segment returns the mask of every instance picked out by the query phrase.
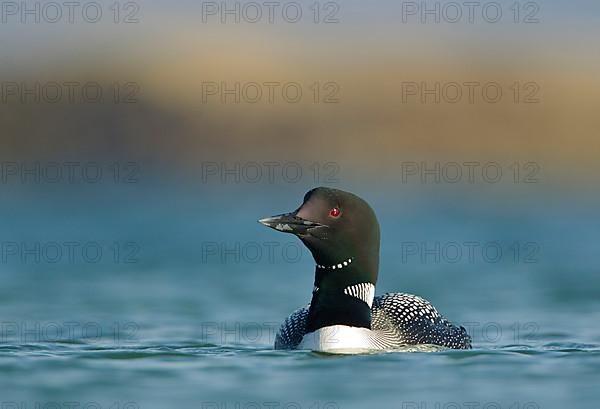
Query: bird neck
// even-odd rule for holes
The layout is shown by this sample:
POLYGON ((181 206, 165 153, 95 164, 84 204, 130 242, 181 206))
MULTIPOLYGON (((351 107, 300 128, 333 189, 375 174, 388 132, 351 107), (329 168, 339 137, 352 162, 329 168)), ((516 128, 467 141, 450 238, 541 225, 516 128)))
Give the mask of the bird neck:
POLYGON ((366 274, 355 259, 346 265, 342 263, 342 268, 331 269, 324 266, 317 265, 315 273, 315 285, 309 310, 306 332, 311 332, 324 327, 335 325, 343 325, 371 329, 371 308, 374 296, 375 286, 373 275, 366 274))

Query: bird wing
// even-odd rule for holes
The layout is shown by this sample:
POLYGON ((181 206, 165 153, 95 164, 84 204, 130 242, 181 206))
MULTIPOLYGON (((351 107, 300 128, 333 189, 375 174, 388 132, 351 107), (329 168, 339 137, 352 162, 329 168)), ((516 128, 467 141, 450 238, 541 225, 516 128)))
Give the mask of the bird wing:
POLYGON ((398 329, 403 345, 431 344, 456 349, 471 349, 471 339, 464 327, 455 326, 444 317, 426 300, 416 295, 401 293, 388 293, 375 298, 372 309, 372 330, 381 330, 392 326, 398 329))
POLYGON ((298 309, 291 314, 281 325, 275 339, 275 349, 293 349, 297 348, 306 332, 306 326, 310 304, 298 309))

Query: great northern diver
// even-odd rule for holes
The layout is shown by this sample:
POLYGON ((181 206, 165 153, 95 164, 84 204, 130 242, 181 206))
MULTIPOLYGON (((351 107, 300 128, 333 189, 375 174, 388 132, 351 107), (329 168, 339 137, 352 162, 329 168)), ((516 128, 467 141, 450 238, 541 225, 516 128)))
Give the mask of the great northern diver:
POLYGON ((471 339, 464 327, 457 327, 444 318, 429 302, 418 296, 402 293, 388 293, 375 298, 375 285, 378 277, 380 233, 378 221, 372 208, 361 198, 351 193, 336 189, 320 187, 310 191, 305 195, 303 203, 296 211, 258 220, 263 224, 279 231, 295 234, 310 250, 316 263, 314 285, 310 304, 293 312, 281 326, 275 340, 275 349, 306 349, 323 352, 340 353, 351 353, 378 350, 391 350, 407 346, 425 344, 457 349, 471 349, 471 339))

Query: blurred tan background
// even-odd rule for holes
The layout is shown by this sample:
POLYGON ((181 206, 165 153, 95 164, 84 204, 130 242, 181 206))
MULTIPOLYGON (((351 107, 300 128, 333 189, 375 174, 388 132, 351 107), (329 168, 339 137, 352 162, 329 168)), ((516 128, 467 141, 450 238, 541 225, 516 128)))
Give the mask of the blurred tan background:
MULTIPOLYGON (((115 23, 107 2, 101 2, 107 15, 95 25, 81 20, 70 23, 21 23, 18 16, 4 16, 8 20, 0 26, 0 69, 2 83, 98 82, 106 93, 98 103, 89 103, 76 96, 75 102, 33 103, 5 93, 0 105, 2 160, 78 158, 101 156, 152 162, 165 171, 193 169, 202 161, 333 161, 355 174, 396 177, 401 161, 497 161, 507 166, 514 162, 537 162, 546 187, 594 191, 600 170, 600 114, 600 55, 598 5, 593 2, 539 2, 536 23, 515 22, 510 2, 500 1, 504 14, 498 23, 489 23, 476 11, 473 24, 465 17, 455 23, 418 15, 406 15, 406 2, 369 3, 354 1, 338 3, 337 23, 314 23, 309 1, 300 3, 306 13, 301 21, 291 24, 276 13, 274 24, 265 17, 255 23, 228 17, 224 24, 220 15, 207 15, 201 2, 184 2, 171 6, 140 2, 134 16, 138 23, 115 23), (229 96, 223 104, 220 90, 214 95, 202 94, 207 83, 232 87, 256 82, 298 83, 304 93, 297 103, 287 102, 276 89, 273 104, 265 94, 255 103, 229 96), (455 104, 440 94, 440 102, 434 102, 435 96, 405 95, 406 82, 432 87, 436 84, 475 82, 499 84, 503 97, 495 104, 484 99, 478 86, 471 103, 465 91, 455 104), (110 86, 119 82, 119 102, 115 104, 110 86), (335 90, 336 103, 323 103, 325 97, 335 90), (132 90, 134 103, 121 103, 126 93, 132 90), (313 84, 317 82, 320 92, 316 103, 313 84), (524 103, 529 94, 537 103, 524 103), (521 92, 515 97, 515 82, 521 92), (136 88, 123 88, 133 82, 136 88)), ((530 14, 522 2, 519 20, 530 14)))

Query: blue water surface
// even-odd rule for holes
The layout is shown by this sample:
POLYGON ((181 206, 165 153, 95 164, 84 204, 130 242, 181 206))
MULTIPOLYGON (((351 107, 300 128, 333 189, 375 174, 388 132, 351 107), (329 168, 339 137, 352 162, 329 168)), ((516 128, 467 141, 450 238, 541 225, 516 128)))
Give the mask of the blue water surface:
POLYGON ((89 407, 137 409, 175 407, 229 408, 471 408, 597 408, 600 401, 600 318, 597 202, 592 198, 575 200, 539 191, 507 196, 497 187, 448 192, 406 187, 349 186, 373 202, 382 226, 381 272, 377 292, 404 291, 424 296, 451 320, 467 327, 474 340, 473 350, 332 356, 303 351, 273 351, 272 344, 277 325, 293 310, 309 301, 313 265, 309 254, 292 235, 282 235, 256 224, 257 218, 294 209, 309 186, 165 186, 156 183, 131 186, 38 188, 5 187, 0 234, 3 245, 0 294, 0 383, 3 407, 69 407, 69 402, 89 407), (502 249, 500 259, 475 251, 473 259, 451 252, 467 241, 502 249), (410 254, 415 245, 435 249, 436 243, 448 253, 437 255, 410 254), (65 249, 65 243, 76 243, 72 262, 65 253, 58 257, 49 242, 65 249), (14 253, 12 245, 25 243, 31 251, 14 253), (80 251, 88 244, 88 250, 101 249, 101 258, 80 251), (35 244, 46 245, 47 254, 36 254, 35 244))

